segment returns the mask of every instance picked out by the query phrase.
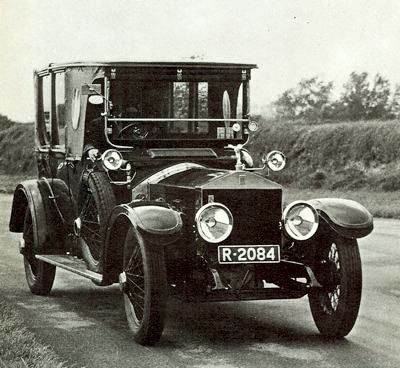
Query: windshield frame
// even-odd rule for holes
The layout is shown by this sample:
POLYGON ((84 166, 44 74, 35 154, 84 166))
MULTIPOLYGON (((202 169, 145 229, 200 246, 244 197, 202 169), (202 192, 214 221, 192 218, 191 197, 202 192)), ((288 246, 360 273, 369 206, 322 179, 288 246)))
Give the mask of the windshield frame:
POLYGON ((154 118, 132 118, 116 117, 111 114, 112 102, 110 99, 110 80, 107 74, 104 78, 104 111, 102 114, 104 118, 104 133, 107 143, 114 148, 125 149, 130 149, 140 145, 148 145, 154 143, 158 146, 162 146, 162 142, 179 142, 183 141, 192 142, 203 142, 203 145, 207 143, 220 145, 235 144, 245 144, 249 138, 249 134, 248 125, 250 121, 250 116, 248 112, 249 100, 249 79, 241 79, 242 87, 242 112, 243 118, 154 118), (167 138, 152 138, 134 139, 127 144, 119 144, 111 141, 109 136, 110 124, 121 122, 124 123, 132 123, 136 122, 141 123, 159 123, 180 122, 194 122, 225 123, 225 127, 227 128, 236 123, 240 124, 241 137, 237 138, 220 138, 214 137, 210 138, 202 136, 194 137, 183 133, 181 137, 167 138))

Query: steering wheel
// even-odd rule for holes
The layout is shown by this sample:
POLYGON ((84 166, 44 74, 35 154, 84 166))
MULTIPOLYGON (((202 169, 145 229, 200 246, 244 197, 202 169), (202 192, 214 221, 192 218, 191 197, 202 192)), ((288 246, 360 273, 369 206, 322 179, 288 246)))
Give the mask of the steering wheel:
POLYGON ((123 133, 130 129, 132 130, 132 133, 135 138, 139 139, 143 139, 147 137, 150 132, 145 126, 136 124, 137 123, 132 123, 123 127, 118 133, 118 137, 120 137, 124 134, 123 133))

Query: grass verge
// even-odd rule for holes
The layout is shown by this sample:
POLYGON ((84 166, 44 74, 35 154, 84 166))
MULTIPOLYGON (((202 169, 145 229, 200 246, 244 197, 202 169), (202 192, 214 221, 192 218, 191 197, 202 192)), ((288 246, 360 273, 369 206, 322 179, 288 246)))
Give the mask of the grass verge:
POLYGON ((393 218, 400 219, 400 191, 387 192, 367 190, 358 190, 352 191, 320 189, 301 189, 294 187, 289 187, 284 189, 284 202, 288 203, 292 201, 301 199, 305 200, 315 198, 334 197, 354 200, 365 206, 371 213, 374 217, 393 218))
POLYGON ((16 175, 0 174, 0 193, 6 193, 10 194, 14 193, 14 191, 17 185, 21 182, 25 180, 32 179, 32 175, 16 175))
POLYGON ((24 326, 24 322, 20 315, 9 305, 5 301, 0 301, 0 368, 67 368, 68 366, 63 363, 56 354, 47 347, 38 342, 34 335, 24 326))

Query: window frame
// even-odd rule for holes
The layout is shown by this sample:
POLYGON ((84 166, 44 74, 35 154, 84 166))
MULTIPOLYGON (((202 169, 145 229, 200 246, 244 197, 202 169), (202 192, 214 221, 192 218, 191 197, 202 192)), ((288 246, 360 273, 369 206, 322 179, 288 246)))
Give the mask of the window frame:
MULTIPOLYGON (((39 150, 44 151, 50 150, 55 151, 65 152, 65 143, 60 144, 59 124, 61 122, 57 120, 56 79, 56 75, 64 74, 64 79, 65 77, 65 70, 43 73, 35 75, 36 91, 36 123, 37 139, 39 147, 39 150), (48 94, 50 98, 49 121, 49 130, 47 130, 46 124, 45 111, 44 106, 45 108, 45 89, 49 88, 48 94), (49 79, 49 85, 45 85, 44 80, 48 77, 49 79)), ((65 92, 65 78, 64 80, 64 105, 66 101, 65 92)), ((64 126, 66 129, 66 122, 64 121, 64 126)))

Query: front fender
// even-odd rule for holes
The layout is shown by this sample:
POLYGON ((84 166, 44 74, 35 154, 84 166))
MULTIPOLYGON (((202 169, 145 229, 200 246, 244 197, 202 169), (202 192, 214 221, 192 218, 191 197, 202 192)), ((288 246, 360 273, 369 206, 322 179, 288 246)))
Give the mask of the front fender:
POLYGON ((319 214, 320 218, 328 224, 330 228, 342 236, 348 238, 360 238, 366 236, 372 232, 373 228, 373 218, 367 209, 357 202, 352 200, 333 198, 323 198, 310 200, 308 202, 314 206, 319 214))
POLYGON ((143 236, 149 242, 162 246, 172 243, 179 238, 183 224, 179 212, 172 209, 167 205, 159 202, 132 202, 134 203, 118 205, 114 208, 109 219, 103 255, 103 279, 105 283, 115 282, 122 269, 123 252, 123 248, 126 235, 131 227, 135 227, 143 236))

